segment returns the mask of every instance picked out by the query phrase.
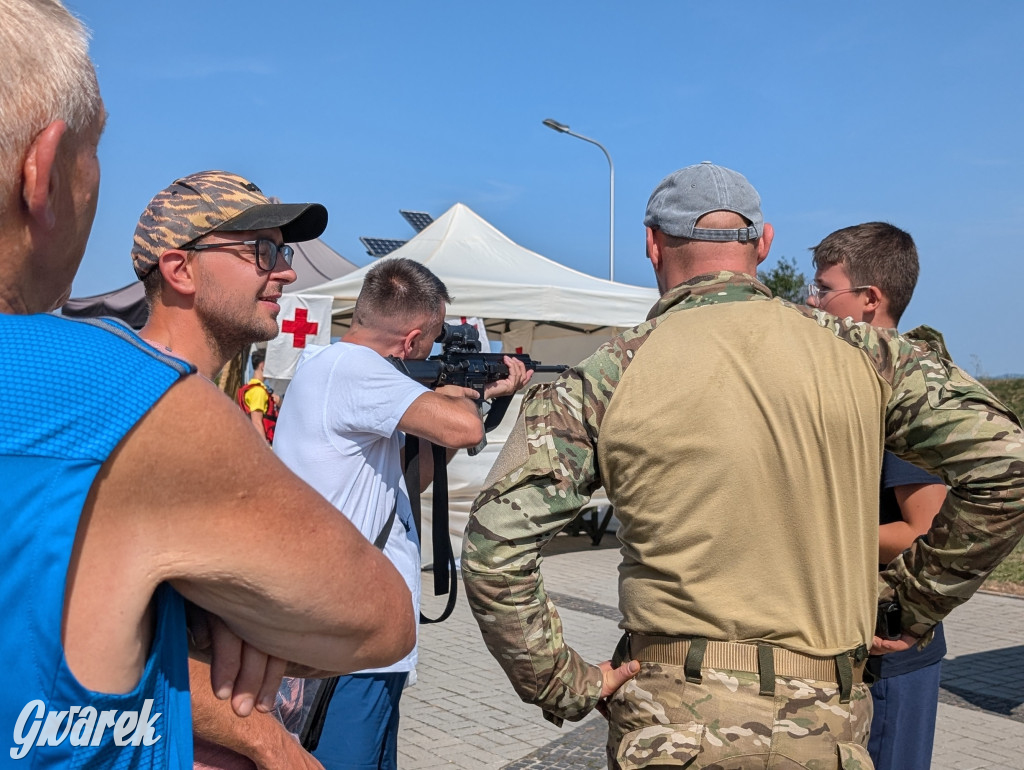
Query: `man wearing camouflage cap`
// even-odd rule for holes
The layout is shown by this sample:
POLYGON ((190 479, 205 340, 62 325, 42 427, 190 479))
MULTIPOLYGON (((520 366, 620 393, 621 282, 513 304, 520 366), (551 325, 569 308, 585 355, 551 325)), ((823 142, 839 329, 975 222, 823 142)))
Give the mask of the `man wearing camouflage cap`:
POLYGON ((468 597, 488 646, 524 700, 539 705, 551 721, 578 720, 598 706, 609 719, 608 755, 610 768, 679 765, 745 767, 872 767, 866 744, 872 706, 862 673, 869 646, 881 653, 927 641, 936 622, 970 595, 1024 534, 1024 431, 1010 411, 950 361, 939 334, 925 327, 904 337, 780 300, 754 277, 774 237, 771 225, 763 222, 759 196, 742 174, 704 162, 668 175, 650 197, 645 218, 647 249, 662 296, 644 323, 618 336, 552 383, 534 387, 471 515, 463 546, 462 571, 468 597), (540 550, 603 484, 621 522, 619 598, 624 634, 613 660, 591 666, 568 646, 539 576, 540 550), (878 478, 883 448, 938 473, 952 488, 924 548, 919 541, 876 579, 878 478), (902 638, 888 643, 873 637, 877 599, 895 597, 902 605, 902 638))
MULTIPOLYGON (((137 275, 144 282, 151 316, 139 336, 161 351, 193 363, 201 375, 212 380, 233 356, 257 342, 269 340, 278 335, 278 302, 284 287, 297 279, 291 265, 292 247, 286 244, 307 241, 322 235, 327 223, 327 210, 320 204, 272 204, 254 183, 236 174, 220 171, 204 171, 178 179, 154 197, 141 215, 135 234, 131 258, 137 275)), ((209 665, 196 660, 189 660, 196 768, 223 770, 320 767, 274 715, 258 712, 243 720, 211 692, 209 665)))
POLYGON ((253 343, 273 339, 278 333, 277 319, 282 288, 296 279, 291 267, 292 247, 285 244, 306 241, 319 237, 327 225, 327 211, 321 204, 283 204, 270 202, 255 184, 235 174, 222 171, 205 171, 181 178, 155 196, 141 216, 135 233, 132 257, 135 272, 144 283, 151 314, 141 336, 148 341, 197 365, 201 372, 217 373, 228 360, 253 343))

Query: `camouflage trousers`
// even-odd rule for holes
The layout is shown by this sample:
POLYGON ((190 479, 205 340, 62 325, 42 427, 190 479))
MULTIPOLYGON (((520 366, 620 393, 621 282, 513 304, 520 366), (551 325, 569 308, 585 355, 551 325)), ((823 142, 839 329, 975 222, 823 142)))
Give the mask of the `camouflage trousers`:
POLYGON ((874 770, 866 747, 872 716, 872 701, 867 685, 853 684, 850 702, 841 704, 838 684, 776 676, 774 696, 760 695, 759 674, 703 668, 701 684, 687 683, 682 666, 642 662, 640 673, 621 687, 606 703, 609 720, 608 757, 610 770, 632 770, 650 767, 671 767, 707 770, 798 770, 874 770))

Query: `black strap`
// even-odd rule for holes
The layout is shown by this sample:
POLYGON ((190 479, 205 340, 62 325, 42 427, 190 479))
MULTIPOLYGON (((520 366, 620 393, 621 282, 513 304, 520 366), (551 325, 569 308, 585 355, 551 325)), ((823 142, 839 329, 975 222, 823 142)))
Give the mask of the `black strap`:
POLYGON ((397 513, 397 492, 396 497, 388 518, 375 540, 373 541, 373 545, 379 550, 383 551, 391 532, 397 513))
MULTIPOLYGON (((439 617, 432 619, 420 612, 420 624, 426 624, 442 622, 449 617, 454 609, 457 597, 457 570, 449 533, 449 505, 447 471, 447 452, 444 446, 431 445, 434 465, 432 519, 433 579, 435 596, 449 594, 445 608, 439 617)), ((419 503, 418 486, 415 497, 419 503)))
POLYGON ((698 684, 702 683, 702 678, 701 669, 706 651, 708 642, 708 638, 698 637, 690 639, 690 643, 684 663, 684 671, 686 680, 691 683, 698 684))
POLYGON ((764 696, 774 696, 775 692, 775 679, 773 649, 772 645, 760 642, 757 645, 759 677, 760 688, 759 695, 764 696))
POLYGON ((622 636, 617 644, 612 656, 611 661, 613 668, 617 668, 632 657, 630 649, 630 634, 627 630, 622 636))
MULTIPOLYGON (((430 445, 434 462, 432 527, 431 540, 434 557, 432 569, 434 584, 434 595, 449 595, 444 611, 438 618, 432 619, 420 613, 420 624, 427 624, 440 622, 448 618, 454 609, 457 597, 457 571, 449 534, 449 511, 447 469, 447 451, 444 447, 426 442, 430 445)), ((417 533, 422 544, 423 540, 419 458, 421 438, 407 433, 405 443, 405 465, 404 474, 417 533)))
POLYGON ((420 441, 418 437, 410 434, 406 434, 405 445, 405 464, 404 473, 407 489, 409 494, 413 520, 418 535, 422 541, 420 486, 420 474, 419 461, 420 441))
POLYGON ((492 399, 490 403, 490 407, 484 419, 484 425, 485 433, 491 431, 499 425, 503 419, 512 400, 512 396, 503 396, 492 399))
POLYGON ((306 751, 312 752, 317 748, 322 732, 330 702, 338 683, 339 677, 331 677, 319 681, 319 686, 308 714, 299 735, 299 739, 302 746, 306 751))

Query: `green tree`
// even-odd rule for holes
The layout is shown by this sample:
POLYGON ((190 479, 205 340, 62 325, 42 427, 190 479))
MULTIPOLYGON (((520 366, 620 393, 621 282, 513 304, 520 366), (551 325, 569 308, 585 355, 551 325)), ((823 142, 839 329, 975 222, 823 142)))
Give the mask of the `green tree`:
POLYGON ((795 259, 790 260, 783 256, 774 267, 768 270, 758 272, 758 279, 770 289, 774 295, 792 302, 803 302, 805 295, 805 288, 809 279, 797 269, 797 263, 795 259))
POLYGON ((1007 378, 991 379, 982 377, 978 378, 987 388, 1012 410, 1016 413, 1020 419, 1024 421, 1024 378, 1007 378))

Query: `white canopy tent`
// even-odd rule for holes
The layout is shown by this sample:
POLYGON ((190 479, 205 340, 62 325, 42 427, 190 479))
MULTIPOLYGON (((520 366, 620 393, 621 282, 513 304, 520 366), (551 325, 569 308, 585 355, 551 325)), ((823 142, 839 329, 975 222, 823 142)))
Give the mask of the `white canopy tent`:
MULTIPOLYGON (((569 268, 519 245, 463 204, 457 203, 419 234, 383 259, 406 257, 426 265, 444 281, 453 299, 447 316, 483 319, 491 342, 501 341, 503 350, 526 353, 546 364, 573 364, 591 354, 601 344, 621 330, 642 322, 658 297, 656 290, 596 278, 569 268)), ((475 458, 460 452, 449 466, 450 529, 456 549, 467 521, 469 509, 517 413, 513 405, 501 426, 488 435, 488 448, 475 458)), ((305 290, 311 294, 333 296, 334 334, 340 334, 350 323, 355 302, 370 265, 331 281, 305 290)), ((431 495, 429 489, 423 499, 424 530, 429 530, 431 495)), ((428 533, 423 539, 425 561, 432 560, 428 533)))
MULTIPOLYGON (((508 341, 537 358, 554 353, 558 360, 569 359, 569 353, 581 352, 570 363, 587 355, 619 328, 626 328, 642 321, 657 298, 656 290, 600 279, 569 268, 517 244, 462 203, 457 203, 438 219, 384 259, 405 257, 426 265, 446 283, 453 298, 448 315, 484 318, 492 341, 510 335, 508 341)), ((369 265, 332 281, 307 289, 308 293, 334 296, 333 312, 336 332, 348 326, 354 305, 369 265)))

